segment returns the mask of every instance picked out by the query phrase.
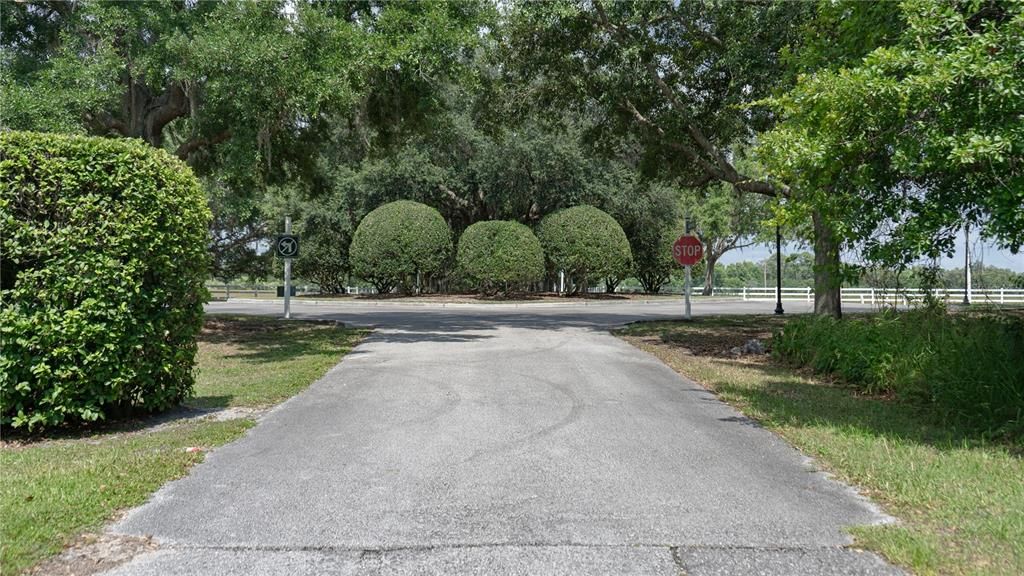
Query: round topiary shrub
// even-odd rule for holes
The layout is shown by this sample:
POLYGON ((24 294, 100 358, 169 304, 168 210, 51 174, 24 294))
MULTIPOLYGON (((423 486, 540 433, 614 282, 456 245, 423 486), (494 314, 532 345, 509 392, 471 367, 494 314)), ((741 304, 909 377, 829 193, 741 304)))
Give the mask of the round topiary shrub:
POLYGON ((537 228, 537 235, 548 259, 556 270, 563 270, 576 283, 575 292, 585 288, 591 278, 624 276, 630 269, 631 255, 629 242, 620 225, 608 214, 592 206, 581 205, 556 212, 545 217, 537 228))
POLYGON ((396 286, 406 293, 410 292, 413 285, 424 282, 431 275, 441 272, 449 261, 452 250, 451 232, 448 225, 438 211, 426 205, 411 201, 396 201, 378 207, 363 218, 354 234, 349 253, 350 263, 354 274, 373 283, 379 293, 384 294, 390 292, 396 286))
POLYGON ((482 221, 474 224, 467 228, 459 240, 457 261, 460 269, 484 294, 493 294, 498 291, 506 293, 519 286, 542 279, 544 274, 544 253, 539 241, 527 226, 513 221, 482 221))
POLYGON ((197 334, 201 327, 208 265, 207 244, 210 215, 202 189, 189 168, 165 152, 135 141, 16 132, 0 132, 0 296, 0 411, 3 425, 27 429, 98 420, 131 410, 158 411, 174 405, 191 393, 197 334))

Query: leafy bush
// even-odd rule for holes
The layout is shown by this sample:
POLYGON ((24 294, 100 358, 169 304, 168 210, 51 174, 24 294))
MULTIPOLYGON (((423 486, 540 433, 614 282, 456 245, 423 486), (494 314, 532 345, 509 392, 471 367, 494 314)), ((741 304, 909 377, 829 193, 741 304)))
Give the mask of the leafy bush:
POLYGON ((461 271, 476 284, 483 293, 492 294, 499 290, 507 293, 514 287, 541 280, 544 274, 544 253, 539 241, 527 226, 511 221, 482 221, 468 227, 459 239, 457 260, 461 271))
POLYGON ((404 292, 409 293, 418 276, 424 276, 418 281, 423 282, 431 275, 440 273, 449 261, 452 250, 451 232, 446 222, 438 211, 428 206, 412 201, 395 201, 381 206, 367 214, 360 223, 353 237, 349 252, 350 263, 354 273, 374 284, 380 294, 389 293, 396 285, 404 292))
POLYGON ((316 283, 323 294, 343 293, 349 269, 348 251, 352 234, 351 227, 342 208, 330 202, 324 202, 321 208, 305 214, 299 227, 302 242, 299 256, 294 262, 293 271, 297 277, 316 283))
POLYGON ((941 309, 925 308, 901 313, 891 311, 869 317, 836 320, 830 317, 806 316, 791 320, 774 338, 773 353, 786 361, 839 377, 868 393, 888 393, 928 405, 944 419, 973 429, 1014 434, 1024 431, 1024 320, 997 314, 949 314, 941 309))
POLYGON ((537 235, 549 261, 557 269, 564 270, 576 283, 576 290, 587 287, 590 278, 603 277, 622 277, 628 273, 632 258, 629 243, 621 227, 609 214, 591 206, 582 205, 558 211, 544 218, 537 229, 537 235))
POLYGON ((26 429, 97 420, 132 409, 161 410, 176 404, 191 392, 197 333, 201 327, 208 264, 207 233, 210 216, 200 185, 186 166, 168 154, 135 141, 14 132, 0 133, 0 218, 2 297, 0 308, 0 410, 3 424, 26 429))
POLYGON ((646 293, 658 293, 663 285, 668 282, 673 272, 679 268, 672 255, 672 249, 675 242, 684 232, 685 228, 681 224, 673 227, 659 228, 652 227, 646 230, 641 230, 630 239, 634 261, 633 272, 646 293))

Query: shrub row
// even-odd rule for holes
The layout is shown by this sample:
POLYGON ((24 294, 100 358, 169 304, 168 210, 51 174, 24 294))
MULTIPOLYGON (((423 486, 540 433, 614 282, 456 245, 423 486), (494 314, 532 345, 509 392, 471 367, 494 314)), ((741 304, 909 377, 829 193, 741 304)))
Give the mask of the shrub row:
POLYGON ((137 141, 12 132, 0 132, 0 336, 0 424, 29 429, 102 419, 112 413, 138 409, 154 411, 172 406, 191 393, 197 334, 201 326, 208 264, 207 243, 210 214, 198 181, 184 164, 168 154, 137 141))
POLYGON ((810 367, 817 372, 834 375, 870 394, 890 394, 926 405, 944 420, 970 429, 999 434, 1019 435, 1024 432, 1024 320, 995 314, 950 314, 941 309, 925 308, 906 312, 886 312, 868 317, 837 320, 829 317, 805 316, 791 320, 774 338, 773 351, 779 358, 797 365, 810 367))
MULTIPOLYGON (((580 286, 585 286, 591 278, 621 276, 629 270, 631 259, 630 247, 622 228, 607 214, 591 206, 577 206, 551 214, 541 222, 536 236, 529 228, 516 222, 494 221, 479 222, 467 228, 460 238, 457 254, 457 270, 463 278, 469 280, 483 293, 507 292, 541 280, 545 272, 545 253, 552 270, 563 270, 580 286)), ((355 274, 373 283, 379 292, 386 293, 397 287, 407 294, 414 286, 422 286, 430 276, 438 275, 446 268, 452 251, 450 230, 438 211, 425 205, 409 201, 397 201, 382 206, 369 213, 358 226, 349 250, 351 265, 355 274)))

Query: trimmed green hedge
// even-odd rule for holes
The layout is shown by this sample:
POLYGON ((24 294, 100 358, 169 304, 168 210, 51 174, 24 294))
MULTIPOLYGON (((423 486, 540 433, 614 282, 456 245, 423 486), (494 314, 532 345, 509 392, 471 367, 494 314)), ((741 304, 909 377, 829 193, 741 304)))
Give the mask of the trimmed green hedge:
POLYGON ((452 249, 451 230, 439 211, 417 202, 403 200, 382 205, 365 216, 360 223, 353 237, 349 252, 350 263, 354 274, 373 283, 379 293, 385 294, 397 286, 404 292, 408 293, 417 281, 424 282, 432 275, 442 272, 450 260, 452 249))
POLYGON ((801 316, 790 320, 773 339, 773 354, 795 365, 811 367, 816 372, 834 375, 869 394, 893 394, 899 398, 920 403, 945 420, 969 429, 1016 436, 1024 435, 1024 320, 996 313, 975 315, 966 313, 951 314, 941 309, 925 308, 906 312, 888 311, 875 315, 842 319, 818 316, 801 316))
POLYGON ((541 280, 544 274, 544 253, 539 241, 527 226, 514 221, 482 221, 472 225, 465 230, 459 241, 457 259, 460 271, 476 284, 479 290, 486 294, 492 294, 500 290, 506 294, 511 290, 522 285, 541 280))
POLYGON ((592 278, 605 277, 622 277, 629 273, 632 257, 629 242, 620 225, 608 214, 592 206, 582 205, 558 211, 544 218, 537 229, 537 235, 551 264, 558 270, 563 270, 577 283, 576 290, 585 287, 592 278))
POLYGON ((0 274, 2 281, 0 312, 0 408, 3 424, 30 430, 67 423, 88 422, 134 410, 157 411, 176 405, 191 392, 197 333, 201 327, 208 261, 207 248, 209 213, 203 192, 189 168, 166 153, 137 141, 16 132, 0 132, 0 274))

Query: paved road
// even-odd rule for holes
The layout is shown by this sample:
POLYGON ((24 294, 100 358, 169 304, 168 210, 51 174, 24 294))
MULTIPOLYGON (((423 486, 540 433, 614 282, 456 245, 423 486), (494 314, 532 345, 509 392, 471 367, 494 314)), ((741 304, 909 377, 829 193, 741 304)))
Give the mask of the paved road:
MULTIPOLYGON (((114 570, 117 575, 221 574, 519 574, 696 575, 739 574, 887 574, 897 572, 876 556, 844 548, 851 542, 842 527, 885 521, 869 503, 817 471, 797 451, 652 358, 608 334, 606 327, 636 319, 679 316, 679 304, 620 304, 596 306, 515 308, 489 305, 436 308, 401 306, 298 306, 295 316, 339 319, 380 328, 310 389, 273 410, 245 438, 215 451, 185 479, 171 483, 114 527, 117 533, 154 535, 162 547, 114 570)), ((771 309, 771 303, 698 303, 695 313, 771 309)), ((274 304, 212 304, 217 312, 277 313, 274 304)))

